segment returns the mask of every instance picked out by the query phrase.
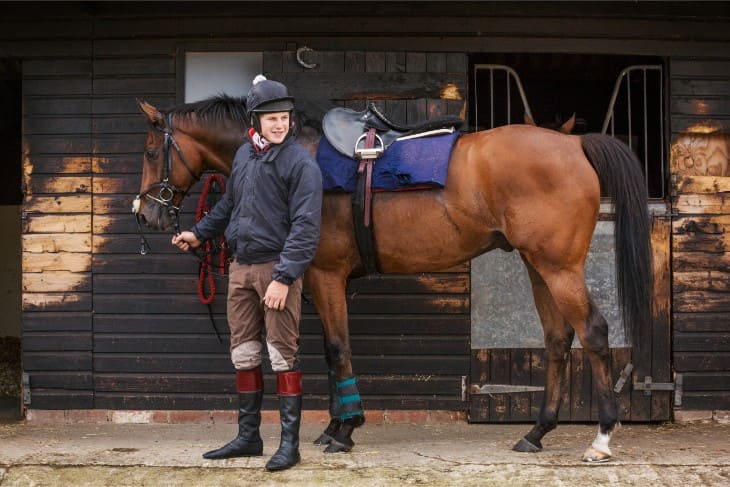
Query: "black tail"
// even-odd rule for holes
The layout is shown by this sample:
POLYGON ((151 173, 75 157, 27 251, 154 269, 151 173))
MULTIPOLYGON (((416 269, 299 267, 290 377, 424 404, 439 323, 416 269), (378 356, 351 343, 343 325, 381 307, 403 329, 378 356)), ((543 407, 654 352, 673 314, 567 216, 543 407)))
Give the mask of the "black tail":
POLYGON ((618 299, 626 335, 631 337, 633 346, 638 347, 641 326, 651 326, 653 281, 650 236, 650 222, 647 204, 647 192, 640 162, 629 147, 617 139, 601 134, 587 134, 582 137, 583 151, 597 173, 604 196, 612 197, 615 210, 615 240, 618 299))

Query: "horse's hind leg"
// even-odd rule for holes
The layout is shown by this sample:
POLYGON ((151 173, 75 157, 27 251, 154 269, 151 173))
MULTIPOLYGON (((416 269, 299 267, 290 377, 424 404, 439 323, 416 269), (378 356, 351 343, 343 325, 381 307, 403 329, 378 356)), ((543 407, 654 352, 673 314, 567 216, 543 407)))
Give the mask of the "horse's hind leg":
POLYGON ((566 365, 574 335, 574 331, 560 312, 544 280, 527 261, 523 258, 529 274, 536 306, 543 328, 547 359, 547 364, 545 390, 539 414, 536 423, 530 432, 513 447, 514 451, 527 452, 537 452, 542 450, 541 438, 557 426, 559 409, 564 392, 566 382, 564 381, 566 365))
POLYGON ((349 452, 355 445, 351 437, 354 429, 364 424, 364 414, 356 381, 352 371, 346 300, 346 277, 336 273, 326 272, 310 266, 305 276, 306 286, 312 297, 323 325, 325 337, 325 353, 327 358, 330 401, 330 422, 326 429, 314 443, 321 445, 327 444, 326 453, 349 452))
POLYGON ((610 353, 608 342, 608 325, 591 299, 584 279, 583 266, 562 267, 536 265, 532 258, 531 261, 548 286, 556 307, 574 329, 591 364, 593 384, 597 394, 599 418, 599 431, 595 440, 583 455, 583 460, 589 462, 607 462, 611 457, 609 445, 610 438, 618 421, 616 402, 612 391, 609 359, 610 353))

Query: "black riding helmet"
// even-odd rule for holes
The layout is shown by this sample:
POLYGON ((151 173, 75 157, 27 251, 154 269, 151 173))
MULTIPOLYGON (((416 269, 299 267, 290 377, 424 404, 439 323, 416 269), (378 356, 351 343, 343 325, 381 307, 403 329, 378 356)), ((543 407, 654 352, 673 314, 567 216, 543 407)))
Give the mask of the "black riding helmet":
POLYGON ((258 116, 259 113, 293 111, 294 107, 294 98, 290 95, 286 86, 279 82, 266 79, 263 75, 259 75, 254 79, 252 88, 248 92, 246 100, 246 106, 251 125, 258 131, 260 131, 260 126, 258 116))

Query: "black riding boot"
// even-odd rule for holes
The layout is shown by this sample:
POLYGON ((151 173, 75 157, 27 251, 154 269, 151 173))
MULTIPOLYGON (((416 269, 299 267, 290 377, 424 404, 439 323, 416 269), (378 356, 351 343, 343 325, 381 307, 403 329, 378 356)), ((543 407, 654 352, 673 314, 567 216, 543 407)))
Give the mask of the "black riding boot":
POLYGON ((302 376, 300 370, 295 371, 279 373, 277 377, 280 410, 281 432, 280 446, 276 452, 266 464, 266 469, 270 471, 286 470, 300 462, 299 443, 299 432, 301 421, 302 397, 302 376))
POLYGON ((207 459, 222 459, 238 457, 261 456, 263 452, 263 444, 259 431, 261 420, 261 409, 263 394, 263 379, 260 365, 255 369, 244 371, 237 371, 237 385, 239 401, 239 411, 238 418, 239 430, 238 435, 235 439, 218 449, 204 453, 203 457, 207 459))

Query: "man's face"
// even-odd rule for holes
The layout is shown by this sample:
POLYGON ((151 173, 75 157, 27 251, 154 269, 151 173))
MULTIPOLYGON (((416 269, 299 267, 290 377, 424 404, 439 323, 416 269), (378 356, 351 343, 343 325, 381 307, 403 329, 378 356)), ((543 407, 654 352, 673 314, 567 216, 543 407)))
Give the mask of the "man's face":
POLYGON ((261 129, 261 135, 269 142, 275 144, 279 144, 283 142, 289 130, 290 122, 290 113, 286 111, 284 112, 273 112, 260 114, 259 118, 261 129))

